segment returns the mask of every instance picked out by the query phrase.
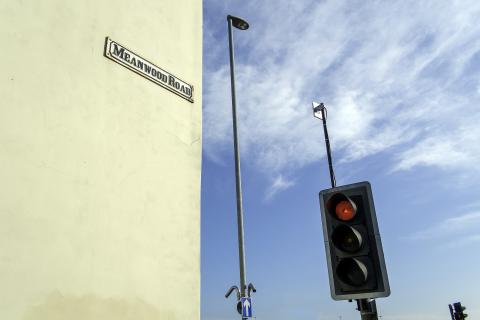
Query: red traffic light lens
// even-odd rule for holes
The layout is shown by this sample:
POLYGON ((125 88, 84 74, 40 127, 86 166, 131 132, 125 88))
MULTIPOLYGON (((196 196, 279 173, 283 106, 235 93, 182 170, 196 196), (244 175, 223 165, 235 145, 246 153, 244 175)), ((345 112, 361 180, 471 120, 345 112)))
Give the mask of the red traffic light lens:
POLYGON ((343 201, 338 202, 335 208, 335 212, 337 217, 341 220, 343 221, 347 221, 352 220, 356 213, 356 209, 354 206, 350 201, 346 200, 341 200, 343 201))

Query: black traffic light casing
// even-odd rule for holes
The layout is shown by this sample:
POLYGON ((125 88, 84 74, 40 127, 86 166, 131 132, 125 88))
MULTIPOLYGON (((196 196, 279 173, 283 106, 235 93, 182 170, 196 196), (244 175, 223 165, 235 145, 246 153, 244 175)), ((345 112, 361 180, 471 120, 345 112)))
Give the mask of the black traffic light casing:
POLYGON ((323 190, 319 193, 325 243, 331 295, 334 300, 343 300, 373 298, 385 297, 390 295, 390 290, 381 241, 373 200, 370 183, 368 181, 323 190))
POLYGON ((243 310, 243 306, 241 301, 237 301, 237 305, 236 307, 237 311, 241 316, 243 312, 242 308, 243 310))
POLYGON ((468 314, 465 314, 463 311, 467 308, 464 306, 462 306, 460 302, 458 302, 453 304, 454 310, 454 312, 455 320, 462 320, 466 318, 467 318, 468 314))

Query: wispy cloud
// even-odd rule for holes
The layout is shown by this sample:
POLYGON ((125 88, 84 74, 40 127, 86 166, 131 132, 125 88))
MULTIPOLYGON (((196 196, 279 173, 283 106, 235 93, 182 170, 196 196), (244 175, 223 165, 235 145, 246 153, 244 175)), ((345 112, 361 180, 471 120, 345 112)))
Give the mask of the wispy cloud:
POLYGON ((269 201, 279 192, 287 189, 295 185, 294 181, 287 180, 282 176, 281 175, 276 177, 270 186, 265 195, 265 201, 269 201))
POLYGON ((480 125, 466 119, 460 128, 451 128, 451 130, 436 131, 420 141, 411 148, 403 151, 398 156, 398 163, 395 165, 394 170, 408 170, 415 166, 434 166, 446 169, 461 167, 469 171, 476 172, 476 163, 480 157, 480 144, 478 140, 480 136, 480 125))
POLYGON ((413 234, 409 238, 412 240, 433 239, 443 237, 452 237, 452 235, 460 236, 466 244, 467 243, 474 241, 480 237, 478 230, 480 226, 480 211, 476 211, 454 217, 448 218, 424 230, 419 231, 413 234), (472 230, 474 234, 472 236, 472 230))
MULTIPOLYGON (((248 5, 246 17, 251 23, 250 31, 236 33, 238 111, 241 145, 245 160, 263 169, 267 168, 273 182, 278 175, 286 175, 324 156, 321 126, 311 115, 310 101, 319 99, 326 103, 329 111, 329 129, 334 150, 341 161, 353 161, 394 148, 395 155, 391 167, 393 171, 406 170, 419 166, 432 166, 444 169, 459 169, 480 174, 480 167, 471 165, 480 157, 480 144, 476 143, 480 133, 479 91, 480 83, 480 1, 369 2, 333 1, 284 1, 280 4, 272 0, 248 5)), ((211 155, 222 153, 231 138, 230 94, 226 39, 218 34, 225 34, 225 23, 222 19, 216 36, 208 35, 205 45, 206 57, 204 107, 205 152, 211 155), (218 50, 219 43, 225 50, 218 50)), ((215 21, 207 21, 206 30, 214 28, 215 21)))
POLYGON ((452 249, 456 248, 461 247, 479 242, 480 242, 480 234, 476 235, 467 236, 462 238, 456 239, 455 240, 450 242, 446 247, 448 249, 452 249))

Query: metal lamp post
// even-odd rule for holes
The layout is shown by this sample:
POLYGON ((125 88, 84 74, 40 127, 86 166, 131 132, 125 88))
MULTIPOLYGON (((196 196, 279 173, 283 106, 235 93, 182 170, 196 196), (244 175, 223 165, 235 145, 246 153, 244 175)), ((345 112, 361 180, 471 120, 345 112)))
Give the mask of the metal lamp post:
MULTIPOLYGON (((234 52, 233 36, 232 31, 232 26, 240 30, 244 30, 248 29, 249 25, 246 21, 240 18, 229 15, 227 17, 228 26, 229 46, 231 85, 232 107, 233 135, 234 143, 235 165, 236 187, 236 198, 237 218, 238 236, 239 254, 240 276, 240 289, 236 286, 231 287, 225 296, 227 298, 235 290, 237 294, 237 300, 240 300, 245 297, 250 297, 250 291, 257 291, 251 283, 246 287, 245 255, 243 219, 242 193, 241 186, 240 161, 237 127, 236 102, 235 83, 234 52)), ((237 310, 241 313, 241 307, 239 311, 237 305, 237 310)))

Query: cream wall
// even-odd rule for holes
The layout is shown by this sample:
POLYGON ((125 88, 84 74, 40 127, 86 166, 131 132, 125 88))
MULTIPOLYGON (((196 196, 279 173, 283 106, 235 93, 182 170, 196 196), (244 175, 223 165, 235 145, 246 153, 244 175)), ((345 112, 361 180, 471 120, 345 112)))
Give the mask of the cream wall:
POLYGON ((41 0, 2 0, 0 4, 0 210, 0 319, 11 320, 101 320, 199 319, 200 275, 200 223, 202 11, 201 1, 192 0, 162 1, 41 0), (194 86, 193 104, 104 57, 103 52, 106 35, 116 41, 194 86))

